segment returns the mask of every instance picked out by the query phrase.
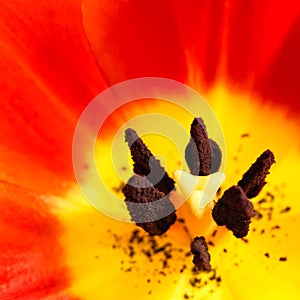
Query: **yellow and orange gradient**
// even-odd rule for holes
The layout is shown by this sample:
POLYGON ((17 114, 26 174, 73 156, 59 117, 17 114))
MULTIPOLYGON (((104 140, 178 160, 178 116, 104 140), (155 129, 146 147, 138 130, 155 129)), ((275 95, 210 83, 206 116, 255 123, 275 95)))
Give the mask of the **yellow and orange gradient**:
MULTIPOLYGON (((300 166, 299 115, 300 107, 299 60, 300 4, 288 0, 283 7, 281 1, 248 2, 234 1, 150 1, 60 1, 18 2, 8 0, 0 5, 0 80, 1 84, 0 179, 0 299, 116 299, 120 298, 145 299, 184 299, 184 295, 196 299, 298 299, 299 231, 298 171, 300 166), (143 76, 167 77, 186 83, 201 93, 213 108, 224 131, 227 156, 224 189, 236 183, 259 154, 268 148, 274 152, 276 160, 261 195, 253 202, 257 204, 268 192, 274 195, 272 218, 253 219, 247 242, 235 239, 226 229, 220 228, 215 236, 211 236, 209 213, 199 221, 187 204, 178 210, 178 217, 184 218, 192 236, 204 234, 214 243, 209 248, 212 258, 212 265, 222 280, 218 285, 206 278, 208 284, 199 289, 191 286, 191 257, 182 258, 186 252, 174 252, 167 277, 159 274, 161 263, 159 255, 151 263, 141 251, 145 245, 135 245, 135 266, 129 273, 124 270, 131 264, 124 250, 135 226, 110 219, 97 212, 80 193, 72 169, 72 141, 75 125, 84 108, 98 93, 120 81, 143 76), (180 269, 184 263, 188 267, 181 274, 180 269), (116 235, 122 238, 116 242, 116 235)), ((98 138, 109 141, 119 124, 142 112, 151 111, 155 103, 148 106, 127 108, 115 115, 110 129, 98 138)), ((190 238, 180 223, 176 223, 166 235, 157 241, 162 245, 169 242, 176 248, 188 249, 190 238)), ((177 162, 164 148, 169 173, 178 168, 177 162)), ((162 151, 155 139, 145 140, 154 153, 162 151)), ((112 180, 112 187, 120 183, 112 180)))

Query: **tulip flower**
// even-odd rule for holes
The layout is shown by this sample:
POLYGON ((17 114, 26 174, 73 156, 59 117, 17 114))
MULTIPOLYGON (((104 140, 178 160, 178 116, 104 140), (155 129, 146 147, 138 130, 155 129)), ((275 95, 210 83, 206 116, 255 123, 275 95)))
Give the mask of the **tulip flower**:
MULTIPOLYGON (((0 3, 0 49, 1 119, 0 142, 0 299, 103 299, 107 300, 122 299, 298 299, 300 291, 297 271, 300 267, 299 250, 300 211, 297 170, 300 166, 299 114, 300 110, 300 59, 300 3, 292 0, 243 1, 179 0, 160 1, 128 0, 77 0, 23 1, 5 0, 0 3), (75 177, 72 162, 72 143, 77 122, 87 105, 100 93, 120 82, 142 77, 168 78, 190 86, 205 98, 214 112, 222 129, 226 145, 225 180, 222 184, 220 197, 225 190, 238 182, 250 166, 263 151, 270 149, 275 153, 276 162, 267 178, 267 184, 253 202, 256 214, 251 223, 248 237, 238 240, 223 226, 217 226, 208 210, 200 214, 189 201, 177 209, 177 220, 165 235, 152 237, 134 224, 119 221, 102 214, 91 205, 82 193, 75 177), (211 258, 212 271, 201 272, 194 268, 190 251, 191 238, 202 235, 206 237, 211 258)), ((140 102, 133 102, 121 107, 108 117, 98 136, 104 154, 110 151, 113 138, 126 122, 142 114, 167 111, 167 105, 158 100, 140 102)), ((161 153, 169 175, 180 169, 173 146, 168 142, 145 137, 145 141, 153 153, 161 153)), ((96 164, 103 172, 108 188, 121 197, 122 181, 115 175, 111 161, 103 160, 96 147, 96 164)), ((167 112, 188 128, 191 120, 187 120, 174 109, 167 112)), ((99 114, 105 114, 111 105, 108 101, 99 108, 99 114)), ((122 159, 126 165, 130 165, 130 154, 122 159)), ((88 184, 93 188, 96 179, 91 177, 88 184)), ((133 171, 128 168, 123 172, 128 175, 133 171)), ((81 153, 86 153, 83 143, 81 153)))

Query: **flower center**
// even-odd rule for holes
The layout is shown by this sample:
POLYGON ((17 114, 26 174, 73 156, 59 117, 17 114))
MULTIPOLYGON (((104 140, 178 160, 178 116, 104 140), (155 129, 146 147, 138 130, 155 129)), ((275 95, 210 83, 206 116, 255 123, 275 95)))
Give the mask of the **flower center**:
POLYGON ((188 199, 188 201, 191 206, 193 212, 199 219, 203 214, 207 207, 211 207, 213 200, 216 200, 216 195, 221 185, 225 179, 225 174, 221 172, 217 172, 207 176, 198 176, 192 175, 185 171, 181 170, 177 170, 173 173, 176 183, 177 192, 174 196, 174 201, 183 202, 175 198, 179 197, 182 199, 188 199))

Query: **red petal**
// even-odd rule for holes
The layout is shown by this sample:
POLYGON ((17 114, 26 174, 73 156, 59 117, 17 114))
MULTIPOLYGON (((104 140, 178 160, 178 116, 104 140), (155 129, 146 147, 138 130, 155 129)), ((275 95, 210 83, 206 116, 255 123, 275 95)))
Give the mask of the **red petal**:
POLYGON ((299 58, 300 52, 300 13, 299 18, 293 25, 288 34, 285 38, 279 50, 276 54, 269 68, 269 70, 264 72, 257 82, 255 88, 266 98, 272 99, 274 101, 289 104, 292 113, 296 114, 298 118, 300 111, 300 62, 299 58))
POLYGON ((113 83, 131 78, 150 76, 155 76, 166 77, 183 81, 186 75, 185 49, 180 43, 178 32, 178 24, 171 11, 169 1, 164 1, 154 0, 150 2, 146 2, 137 0, 131 1, 111 1, 107 0, 103 1, 91 0, 93 1, 83 1, 82 7, 84 27, 92 48, 99 64, 104 71, 109 81, 113 83))
POLYGON ((281 1, 239 1, 235 0, 227 1, 157 1, 145 2, 136 0, 130 1, 94 1, 83 1, 83 14, 84 26, 92 48, 99 63, 112 83, 133 77, 144 76, 163 76, 172 78, 182 81, 190 82, 191 77, 200 78, 200 85, 198 89, 203 92, 221 79, 231 86, 246 91, 256 91, 266 100, 272 99, 282 104, 282 99, 290 105, 296 105, 300 108, 298 101, 300 91, 299 84, 299 65, 295 56, 300 50, 297 20, 300 15, 300 4, 292 0, 287 0, 283 6, 281 1))
POLYGON ((1 150, 6 160, 0 179, 8 181, 31 188, 40 190, 37 182, 44 182, 48 181, 48 187, 56 188, 59 181, 66 181, 72 179, 71 146, 73 131, 79 114, 88 102, 106 85, 90 51, 82 26, 81 20, 80 1, 55 1, 49 6, 47 1, 23 1, 19 3, 12 1, 7 1, 0 6, 0 71, 1 93, 1 107, 0 111, 1 127, 0 138, 3 146, 1 150), (56 178, 52 181, 52 176, 46 176, 51 172, 56 174, 56 178), (33 162, 40 166, 36 170, 33 162), (31 177, 31 184, 25 177, 31 177), (40 172, 44 168, 48 172, 40 172))

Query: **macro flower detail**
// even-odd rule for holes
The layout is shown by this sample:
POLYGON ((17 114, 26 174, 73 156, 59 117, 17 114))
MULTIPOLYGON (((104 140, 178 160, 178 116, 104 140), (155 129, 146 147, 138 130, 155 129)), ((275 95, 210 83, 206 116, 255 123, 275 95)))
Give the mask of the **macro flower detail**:
MULTIPOLYGON (((125 134, 125 139, 129 146, 134 163, 133 171, 141 175, 133 175, 128 181, 122 191, 126 198, 125 201, 132 220, 133 221, 151 235, 161 235, 165 233, 176 220, 175 208, 169 198, 171 190, 167 188, 169 182, 174 182, 167 174, 160 164, 159 160, 155 159, 150 151, 141 139, 133 129, 126 129, 125 134), (146 177, 151 178, 151 183, 146 177), (163 199, 164 201, 158 204, 158 202, 163 199), (155 161, 155 166, 151 161, 155 161), (150 218, 150 222, 146 222, 150 218)), ((249 227, 251 220, 255 215, 254 207, 252 203, 248 198, 253 198, 259 194, 266 182, 265 180, 271 166, 275 162, 274 155, 270 150, 266 150, 257 159, 243 176, 242 180, 238 182, 239 186, 233 186, 224 192, 223 196, 217 201, 212 210, 212 217, 219 227, 224 225, 232 231, 235 237, 240 238, 246 237, 249 231, 249 227)), ((216 171, 218 171, 221 161, 221 151, 218 145, 214 141, 214 149, 217 154, 212 154, 212 150, 211 143, 208 137, 205 124, 202 118, 194 118, 191 127, 191 138, 185 150, 185 157, 192 174, 200 175, 204 177, 211 174, 211 166, 217 164, 213 161, 212 157, 216 158, 218 167, 216 171)), ((195 237, 191 245, 191 251, 194 255, 193 262, 200 271, 209 271, 211 267, 210 264, 210 256, 204 236, 199 237, 195 237)), ((198 204, 198 210, 201 210, 200 199, 196 199, 198 195, 194 198, 198 204)), ((208 201, 203 208, 208 207, 210 203, 208 201)), ((210 202, 216 197, 213 194, 210 202)), ((192 194, 196 195, 193 190, 192 194)), ((174 189, 173 193, 177 193, 174 189)))
MULTIPOLYGON (((1 92, 0 115, 1 121, 0 142, 0 299, 65 300, 165 299, 170 300, 232 300, 299 299, 299 270, 300 211, 298 170, 300 166, 299 134, 300 92, 300 2, 292 0, 240 1, 210 1, 73 0, 23 1, 5 0, 0 4, 0 82, 1 92), (189 121, 193 118, 155 99, 141 99, 127 104, 113 112, 99 131, 93 155, 88 155, 85 140, 79 146, 80 157, 90 159, 82 165, 88 191, 101 201, 96 176, 90 176, 91 165, 96 162, 108 190, 123 199, 122 188, 133 173, 130 156, 113 165, 110 155, 114 138, 121 130, 124 149, 128 150, 123 136, 124 128, 136 128, 154 156, 160 159, 165 170, 177 182, 180 177, 185 185, 176 186, 176 193, 189 194, 191 179, 196 189, 187 204, 176 209, 177 219, 165 234, 152 236, 139 227, 112 219, 98 212, 85 198, 74 175, 72 160, 72 144, 78 120, 89 103, 99 94, 118 83, 141 77, 168 78, 185 84, 203 95, 222 128, 227 151, 205 118, 209 137, 217 142, 227 159, 222 159, 220 171, 209 175, 208 179, 182 171, 177 150, 165 139, 143 135, 142 129, 129 122, 141 115, 165 112, 180 122, 187 133, 191 130, 189 121), (216 198, 239 182, 255 157, 266 149, 272 149, 277 160, 267 179, 268 183, 257 196, 251 199, 255 212, 246 238, 238 239, 224 226, 217 226, 210 214, 214 204, 202 192, 210 180, 222 182, 216 198), (211 271, 203 272, 193 265, 189 246, 195 237, 205 237, 211 258, 211 271), (203 205, 210 202, 209 207, 199 211, 199 198, 203 199, 203 205)), ((105 116, 114 102, 106 101, 94 110, 95 116, 105 116)), ((87 121, 84 128, 87 139, 95 124, 87 121)), ((179 145, 188 145, 189 137, 179 145)))

